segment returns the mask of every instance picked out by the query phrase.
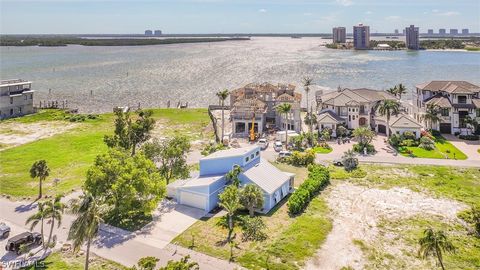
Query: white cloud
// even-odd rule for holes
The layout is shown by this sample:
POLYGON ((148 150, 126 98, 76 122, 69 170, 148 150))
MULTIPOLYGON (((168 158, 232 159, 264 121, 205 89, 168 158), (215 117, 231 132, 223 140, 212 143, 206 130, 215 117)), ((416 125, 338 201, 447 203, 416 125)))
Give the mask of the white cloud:
POLYGON ((343 6, 351 6, 353 3, 353 1, 349 0, 336 0, 336 4, 337 3, 343 6))
POLYGON ((460 13, 455 11, 446 11, 448 12, 437 13, 437 15, 442 16, 446 16, 450 17, 451 16, 455 16, 460 15, 460 13))
POLYGON ((268 11, 265 9, 259 9, 258 12, 262 13, 266 13, 268 11))
POLYGON ((434 13, 438 13, 440 11, 437 9, 433 9, 432 12, 434 13))
POLYGON ((374 13, 371 11, 367 11, 366 10, 365 14, 369 15, 374 13))

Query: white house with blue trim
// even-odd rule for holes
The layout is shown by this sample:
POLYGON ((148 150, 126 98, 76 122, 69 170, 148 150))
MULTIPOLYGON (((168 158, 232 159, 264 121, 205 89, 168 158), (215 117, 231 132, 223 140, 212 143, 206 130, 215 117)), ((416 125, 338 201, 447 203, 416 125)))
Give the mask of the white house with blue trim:
POLYGON ((239 177, 242 186, 253 183, 259 186, 264 191, 264 206, 257 212, 267 213, 291 191, 293 187, 294 175, 280 170, 267 161, 260 157, 260 147, 256 146, 224 150, 213 153, 201 159, 199 164, 201 169, 190 178, 185 180, 178 180, 167 185, 167 195, 181 204, 197 208, 203 209, 208 213, 218 205, 219 195, 227 185, 227 181, 225 176, 236 164, 242 168, 242 172, 239 177))

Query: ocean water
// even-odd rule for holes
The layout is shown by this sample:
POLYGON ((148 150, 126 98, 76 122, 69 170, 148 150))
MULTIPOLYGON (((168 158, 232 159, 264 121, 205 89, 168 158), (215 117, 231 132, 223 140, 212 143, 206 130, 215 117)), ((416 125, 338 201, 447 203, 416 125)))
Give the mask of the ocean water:
POLYGON ((71 107, 78 108, 84 112, 110 112, 114 106, 137 106, 139 102, 142 107, 165 107, 168 100, 175 104, 179 101, 194 107, 203 107, 217 103, 215 92, 224 89, 234 89, 251 82, 292 83, 301 91, 302 77, 309 76, 314 78, 315 89, 334 89, 338 87, 386 89, 398 83, 404 83, 411 92, 416 84, 432 80, 466 80, 480 85, 480 53, 474 52, 444 51, 348 51, 328 49, 320 45, 329 41, 318 38, 255 37, 248 41, 233 41, 229 42, 119 47, 85 47, 81 46, 53 47, 0 47, 0 75, 2 79, 20 78, 33 81, 33 87, 36 91, 36 103, 41 100, 68 100, 71 107))

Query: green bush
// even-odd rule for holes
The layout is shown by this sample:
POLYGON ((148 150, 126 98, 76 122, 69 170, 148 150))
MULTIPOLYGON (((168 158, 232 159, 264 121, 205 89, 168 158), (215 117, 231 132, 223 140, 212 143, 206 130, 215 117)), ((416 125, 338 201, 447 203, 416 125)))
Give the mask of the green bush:
POLYGON ((431 150, 435 149, 435 142, 431 139, 425 136, 420 139, 420 142, 419 147, 426 150, 431 150))
POLYGON ((310 149, 305 152, 294 151, 291 156, 280 158, 276 161, 278 161, 282 163, 286 163, 295 166, 302 166, 304 167, 314 163, 315 158, 315 154, 314 150, 310 149))
POLYGON ((389 144, 394 147, 398 147, 404 139, 405 138, 401 135, 397 134, 392 134, 390 138, 389 139, 389 144))
POLYGON ((217 151, 228 149, 228 147, 227 147, 222 144, 210 142, 209 144, 205 146, 201 153, 204 156, 206 156, 213 153, 217 151))
POLYGON ((459 135, 459 138, 465 140, 469 140, 474 141, 479 140, 479 135, 472 134, 470 135, 459 135))
POLYGON ((71 122, 81 122, 85 121, 87 117, 85 115, 79 114, 75 114, 71 115, 64 117, 69 120, 71 122))
MULTIPOLYGON (((363 154, 363 149, 364 147, 359 144, 354 144, 353 147, 353 151, 359 153, 363 154)), ((365 147, 367 148, 367 152, 368 154, 372 154, 376 152, 374 146, 371 144, 367 144, 365 147)))
POLYGON ((406 131, 403 133, 403 137, 408 140, 415 140, 416 138, 416 137, 413 132, 409 131, 406 131))
POLYGON ((321 165, 311 165, 307 167, 309 172, 307 178, 290 197, 287 202, 289 213, 292 215, 298 214, 304 210, 316 193, 322 190, 325 186, 329 184, 330 180, 329 172, 327 168, 321 165))
POLYGON ((414 140, 410 139, 406 139, 402 141, 400 145, 403 146, 410 147, 414 146, 418 146, 418 142, 414 140))
POLYGON ((242 218, 241 226, 242 230, 242 241, 262 241, 266 239, 267 235, 265 231, 266 227, 264 223, 262 218, 258 217, 254 217, 252 218, 248 216, 246 216, 242 218))

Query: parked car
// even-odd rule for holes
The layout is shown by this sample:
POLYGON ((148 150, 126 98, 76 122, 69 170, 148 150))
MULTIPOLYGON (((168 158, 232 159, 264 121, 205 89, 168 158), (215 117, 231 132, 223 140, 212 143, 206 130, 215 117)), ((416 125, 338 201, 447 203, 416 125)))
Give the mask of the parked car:
POLYGON ((261 148, 263 150, 264 150, 268 147, 269 143, 267 139, 263 138, 261 139, 259 139, 257 143, 261 148))
POLYGON ((343 165, 343 160, 341 159, 335 159, 334 161, 333 159, 333 164, 337 166, 343 166, 344 164, 343 165))
POLYGON ((283 150, 285 151, 280 151, 279 154, 278 158, 279 156, 279 158, 283 158, 291 156, 293 154, 289 151, 287 151, 283 150))
POLYGON ((0 235, 2 239, 8 237, 11 230, 11 228, 3 222, 0 222, 0 235))
POLYGON ((282 151, 283 147, 283 145, 281 141, 275 141, 274 145, 274 149, 277 153, 278 152, 282 151))
POLYGON ((23 244, 31 248, 42 244, 42 237, 40 233, 34 232, 24 232, 9 239, 6 244, 5 249, 8 251, 15 252, 19 255, 21 254, 21 250, 20 248, 23 244))

